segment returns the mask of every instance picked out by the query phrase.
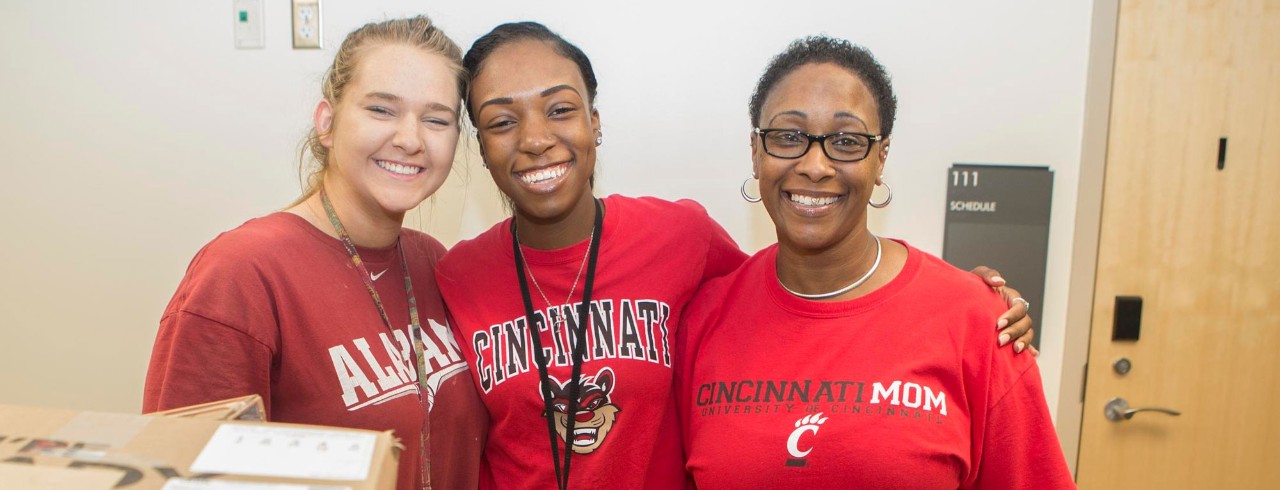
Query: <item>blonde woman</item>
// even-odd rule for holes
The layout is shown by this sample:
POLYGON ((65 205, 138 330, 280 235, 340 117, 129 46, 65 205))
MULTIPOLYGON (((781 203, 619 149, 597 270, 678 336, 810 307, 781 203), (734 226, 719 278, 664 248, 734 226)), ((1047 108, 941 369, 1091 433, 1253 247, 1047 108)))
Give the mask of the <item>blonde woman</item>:
POLYGON ((402 227, 403 216, 438 189, 450 171, 458 138, 464 83, 460 49, 424 16, 368 24, 347 35, 324 79, 307 148, 319 165, 302 197, 289 209, 251 220, 215 238, 196 255, 161 320, 146 381, 144 412, 256 393, 265 398, 269 420, 394 431, 407 449, 401 454, 397 488, 475 488, 485 423, 484 413, 449 327, 450 319, 435 283, 434 268, 445 249, 434 237, 402 227))

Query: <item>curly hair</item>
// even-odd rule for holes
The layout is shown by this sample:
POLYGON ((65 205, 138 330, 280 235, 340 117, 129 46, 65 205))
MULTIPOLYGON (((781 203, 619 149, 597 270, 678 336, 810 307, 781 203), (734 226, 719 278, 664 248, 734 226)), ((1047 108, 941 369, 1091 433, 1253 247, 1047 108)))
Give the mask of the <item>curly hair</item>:
POLYGON ((819 34, 795 40, 781 53, 773 58, 758 81, 748 106, 752 125, 758 125, 765 100, 780 80, 803 65, 822 63, 831 63, 846 69, 860 78, 867 86, 875 100, 881 127, 881 134, 887 137, 892 133, 897 103, 889 75, 885 69, 866 48, 853 44, 848 41, 819 34))

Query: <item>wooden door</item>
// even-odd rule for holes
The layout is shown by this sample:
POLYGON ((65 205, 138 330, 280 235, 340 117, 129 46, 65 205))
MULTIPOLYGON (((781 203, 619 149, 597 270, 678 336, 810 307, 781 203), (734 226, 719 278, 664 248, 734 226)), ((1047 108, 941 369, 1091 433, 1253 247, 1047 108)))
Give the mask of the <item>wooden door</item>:
POLYGON ((1121 0, 1095 294, 1078 474, 1081 489, 1280 489, 1280 0, 1121 0), (1141 335, 1138 341, 1112 341, 1116 296, 1142 296, 1141 335), (1104 417, 1104 405, 1119 396, 1133 407, 1163 407, 1180 411, 1180 417, 1144 411, 1116 423, 1104 417), (1112 365, 1119 358, 1129 358, 1132 369, 1120 376, 1112 365), (1227 138, 1224 166, 1218 169, 1220 138, 1227 138))

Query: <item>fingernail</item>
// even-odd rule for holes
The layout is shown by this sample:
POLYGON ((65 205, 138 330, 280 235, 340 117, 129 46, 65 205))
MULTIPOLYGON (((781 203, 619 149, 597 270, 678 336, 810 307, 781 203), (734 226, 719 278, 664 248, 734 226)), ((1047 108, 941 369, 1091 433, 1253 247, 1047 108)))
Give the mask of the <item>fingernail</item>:
POLYGON ((1003 346, 1007 344, 1010 340, 1011 338, 1009 334, 1000 334, 998 340, 998 345, 1003 346))
POLYGON ((1000 318, 1002 319, 999 319, 997 325, 997 329, 1004 329, 1008 324, 1008 319, 1004 318, 1000 318))
POLYGON ((1014 348, 1015 353, 1020 353, 1024 350, 1025 346, 1026 345, 1022 342, 1019 342, 1015 343, 1014 348))
POLYGON ((992 279, 994 282, 998 282, 1003 284, 1005 281, 1002 276, 993 276, 992 279))

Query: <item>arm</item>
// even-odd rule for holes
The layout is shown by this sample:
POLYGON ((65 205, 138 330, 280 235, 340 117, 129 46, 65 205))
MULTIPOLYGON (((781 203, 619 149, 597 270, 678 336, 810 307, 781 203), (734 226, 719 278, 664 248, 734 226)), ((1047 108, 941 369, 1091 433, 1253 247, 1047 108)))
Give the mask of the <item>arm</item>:
POLYGON ((144 391, 143 412, 147 413, 252 394, 256 393, 263 397, 268 416, 271 412, 271 369, 273 354, 267 346, 238 329, 186 311, 179 310, 163 317, 153 349, 144 391))
POLYGON ((443 382, 439 388, 429 418, 429 440, 430 482, 433 488, 458 489, 477 489, 483 450, 486 440, 489 420, 487 411, 477 392, 469 370, 464 369, 443 382))
POLYGON ((706 232, 708 247, 704 268, 701 280, 702 284, 711 279, 725 275, 734 270, 746 260, 748 255, 742 251, 726 231, 703 210, 699 209, 706 224, 706 232))
POLYGON ((1025 488, 1048 489, 1072 489, 1076 487, 1067 466, 1047 408, 1037 367, 1032 363, 1013 383, 1009 390, 994 403, 987 416, 980 456, 976 458, 974 466, 976 477, 971 479, 973 489, 1004 489, 1025 488))
POLYGON ((1030 344, 1034 336, 1033 319, 1029 317, 1028 304, 1021 301, 1021 294, 1016 290, 1008 286, 997 270, 984 266, 978 266, 970 272, 980 277, 990 286, 1000 292, 1005 301, 1008 310, 999 316, 997 321, 998 337, 998 344, 1003 346, 1013 340, 1013 351, 1020 354, 1024 349, 1028 349, 1035 357, 1040 353, 1030 344))

